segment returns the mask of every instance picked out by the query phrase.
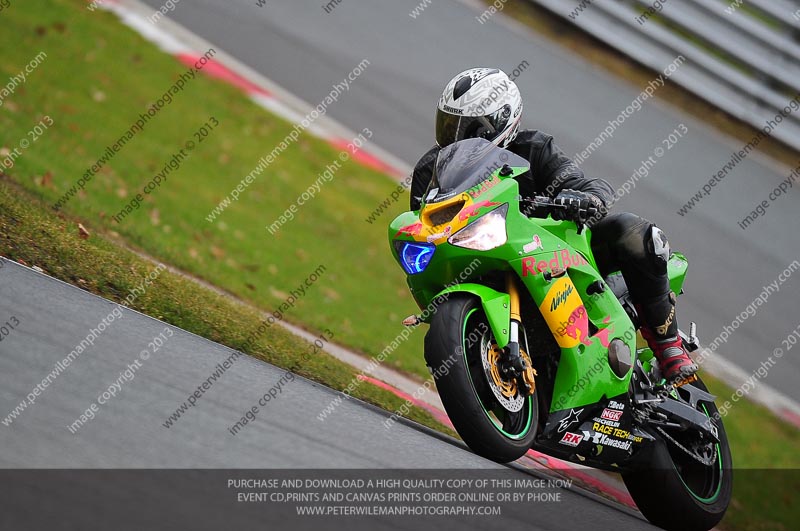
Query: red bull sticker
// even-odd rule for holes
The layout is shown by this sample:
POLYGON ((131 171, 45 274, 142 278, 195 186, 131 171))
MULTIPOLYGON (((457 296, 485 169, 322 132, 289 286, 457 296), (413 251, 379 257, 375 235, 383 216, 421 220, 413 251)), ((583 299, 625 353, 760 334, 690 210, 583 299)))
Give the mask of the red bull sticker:
POLYGON ((591 345, 589 334, 589 324, 587 312, 585 306, 581 305, 570 313, 566 320, 559 323, 559 327, 557 331, 556 339, 560 346, 574 346, 581 343, 587 346, 591 345), (564 345, 558 340, 559 336, 570 338, 569 345, 564 345))
POLYGON ((422 231, 424 227, 421 221, 413 224, 405 226, 399 229, 395 237, 396 238, 404 234, 410 236, 415 236, 419 235, 422 231))
POLYGON ((580 253, 570 253, 569 249, 562 250, 553 252, 552 258, 546 260, 535 257, 525 257, 522 261, 522 276, 535 275, 547 269, 553 270, 557 268, 561 268, 565 269, 572 266, 584 265, 589 264, 580 253))
POLYGON ((467 206, 460 211, 458 218, 461 221, 465 221, 474 216, 478 215, 478 210, 482 208, 486 208, 500 205, 500 203, 487 201, 485 200, 467 206))
POLYGON ((491 179, 485 181, 481 184, 469 189, 467 191, 471 197, 476 198, 481 195, 485 192, 501 182, 497 175, 493 175, 491 179))

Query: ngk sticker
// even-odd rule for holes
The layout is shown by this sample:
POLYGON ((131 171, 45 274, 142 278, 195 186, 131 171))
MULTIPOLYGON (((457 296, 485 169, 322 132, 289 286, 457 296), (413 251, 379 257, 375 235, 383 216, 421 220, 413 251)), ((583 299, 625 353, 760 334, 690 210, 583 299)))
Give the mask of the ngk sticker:
POLYGON ((622 411, 615 410, 606 408, 603 411, 600 418, 612 421, 619 421, 623 413, 622 411))

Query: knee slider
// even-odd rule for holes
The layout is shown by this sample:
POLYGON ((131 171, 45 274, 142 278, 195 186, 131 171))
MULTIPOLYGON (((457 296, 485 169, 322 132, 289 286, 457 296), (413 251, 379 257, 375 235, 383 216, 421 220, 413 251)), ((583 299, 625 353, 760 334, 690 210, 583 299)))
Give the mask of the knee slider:
POLYGON ((648 245, 648 250, 655 260, 665 266, 670 257, 670 249, 668 239, 662 230, 653 224, 649 232, 648 245))

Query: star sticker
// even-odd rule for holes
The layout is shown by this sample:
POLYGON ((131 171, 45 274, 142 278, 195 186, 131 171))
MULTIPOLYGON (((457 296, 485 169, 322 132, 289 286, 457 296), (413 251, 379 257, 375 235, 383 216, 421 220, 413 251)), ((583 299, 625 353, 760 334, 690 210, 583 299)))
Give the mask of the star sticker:
POLYGON ((576 412, 574 409, 571 409, 567 417, 561 420, 559 424, 558 430, 559 433, 564 431, 572 424, 579 421, 579 415, 584 411, 582 409, 576 412))

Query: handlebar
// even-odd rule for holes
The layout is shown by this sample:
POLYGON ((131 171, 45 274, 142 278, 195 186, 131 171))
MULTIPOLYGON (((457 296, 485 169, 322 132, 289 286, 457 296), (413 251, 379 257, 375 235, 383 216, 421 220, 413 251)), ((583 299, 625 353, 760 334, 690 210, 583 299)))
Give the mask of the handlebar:
POLYGON ((520 200, 521 208, 521 212, 528 217, 546 218, 547 216, 558 212, 559 216, 553 216, 554 218, 567 219, 574 221, 578 225, 579 233, 585 224, 599 213, 598 209, 592 204, 585 208, 577 207, 573 205, 567 205, 556 202, 554 198, 543 196, 536 196, 532 199, 524 198, 520 200))
MULTIPOLYGON (((571 207, 555 202, 554 198, 543 196, 536 196, 532 199, 524 198, 519 202, 525 206, 521 209, 529 217, 544 217, 556 211, 565 211, 571 207)), ((578 208, 578 212, 588 215, 585 217, 590 217, 596 214, 599 210, 594 206, 591 205, 586 208, 578 208)))

